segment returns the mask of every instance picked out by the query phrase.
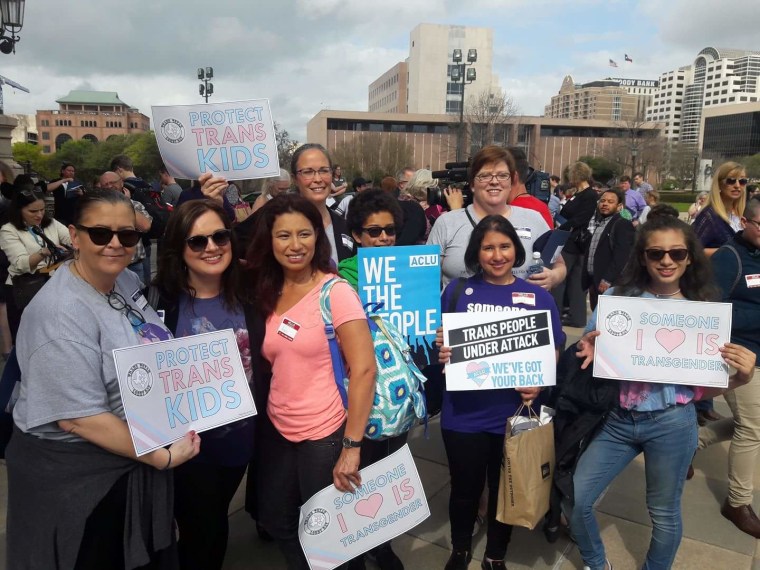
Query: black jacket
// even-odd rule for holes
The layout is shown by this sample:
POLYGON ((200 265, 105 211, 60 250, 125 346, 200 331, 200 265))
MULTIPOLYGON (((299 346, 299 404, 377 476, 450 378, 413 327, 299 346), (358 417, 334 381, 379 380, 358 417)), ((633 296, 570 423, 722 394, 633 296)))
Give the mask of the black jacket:
MULTIPOLYGON (((635 229, 631 222, 623 218, 619 214, 615 214, 605 227, 600 238, 594 255, 593 270, 589 275, 588 266, 584 263, 584 277, 583 286, 585 290, 592 284, 596 290, 603 279, 612 285, 617 279, 629 259, 633 246, 635 235, 635 229)), ((588 249, 583 253, 587 257, 589 253, 588 249)))
POLYGON ((579 232, 587 228, 589 222, 596 210, 598 197, 593 187, 589 187, 584 190, 575 194, 573 198, 564 205, 559 215, 566 220, 560 225, 558 229, 573 232, 566 244, 564 251, 570 254, 579 254, 584 253, 577 246, 575 242, 575 238, 579 232))

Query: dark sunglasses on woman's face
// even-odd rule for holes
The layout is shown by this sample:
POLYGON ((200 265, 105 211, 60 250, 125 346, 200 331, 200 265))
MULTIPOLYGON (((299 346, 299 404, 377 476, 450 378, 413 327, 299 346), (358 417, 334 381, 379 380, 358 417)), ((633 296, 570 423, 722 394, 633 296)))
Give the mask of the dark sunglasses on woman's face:
POLYGON ((738 181, 741 186, 746 186, 748 182, 748 178, 735 178, 729 177, 725 179, 725 183, 730 186, 734 185, 738 181))
POLYGON ((192 236, 186 239, 186 243, 191 250, 195 252, 201 252, 207 248, 209 237, 217 247, 222 247, 229 244, 231 236, 231 230, 227 229, 221 229, 209 235, 200 235, 192 236))
POLYGON ((688 249, 684 248, 677 248, 669 250, 655 249, 646 249, 645 254, 648 260, 653 261, 661 261, 667 253, 674 262, 681 262, 687 259, 688 255, 688 249))
POLYGON ((77 229, 87 232, 91 241, 96 245, 101 246, 106 246, 112 241, 114 234, 117 235, 119 243, 125 247, 134 247, 140 239, 142 235, 140 231, 128 229, 115 231, 104 227, 88 227, 81 225, 75 225, 77 229))
POLYGON ((382 227, 379 226, 363 227, 361 232, 367 233, 371 238, 376 238, 380 236, 382 232, 385 232, 387 236, 393 236, 396 234, 396 230, 395 225, 391 225, 382 227))

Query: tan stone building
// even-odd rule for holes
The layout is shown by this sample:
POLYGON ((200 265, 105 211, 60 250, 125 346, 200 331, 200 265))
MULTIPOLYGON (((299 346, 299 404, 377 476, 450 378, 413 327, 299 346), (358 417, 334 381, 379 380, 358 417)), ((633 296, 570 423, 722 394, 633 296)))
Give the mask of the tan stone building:
POLYGON ((634 121, 645 116, 647 106, 652 102, 652 92, 656 87, 657 81, 608 79, 581 84, 575 84, 572 77, 568 75, 564 79, 558 95, 552 97, 550 104, 545 106, 545 115, 551 118, 574 119, 592 119, 612 121, 634 121), (652 85, 648 87, 641 87, 634 83, 624 85, 624 81, 641 81, 652 85))
MULTIPOLYGON (((456 153, 456 124, 451 123, 451 117, 446 115, 399 113, 375 113, 352 111, 322 110, 310 120, 307 126, 307 141, 322 144, 331 152, 343 144, 358 144, 365 137, 395 137, 411 146, 413 157, 412 168, 444 169, 445 163, 454 161, 456 153)), ((521 116, 511 118, 504 124, 491 127, 494 136, 488 138, 497 144, 521 147, 526 153, 533 167, 559 175, 564 167, 583 156, 600 156, 629 136, 629 131, 618 122, 599 120, 556 119, 545 117, 521 116)), ((641 130, 655 136, 660 133, 662 125, 650 123, 641 126, 641 130)), ((478 151, 477 146, 468 144, 468 156, 478 151)))
POLYGON ((94 142, 105 140, 111 136, 147 132, 150 128, 150 118, 121 100, 116 92, 82 91, 75 90, 58 100, 59 110, 38 110, 36 114, 38 141, 44 154, 56 152, 66 141, 88 139, 94 142))
POLYGON ((368 92, 368 110, 372 112, 406 113, 407 109, 407 83, 408 75, 406 62, 399 62, 377 79, 370 84, 368 92))

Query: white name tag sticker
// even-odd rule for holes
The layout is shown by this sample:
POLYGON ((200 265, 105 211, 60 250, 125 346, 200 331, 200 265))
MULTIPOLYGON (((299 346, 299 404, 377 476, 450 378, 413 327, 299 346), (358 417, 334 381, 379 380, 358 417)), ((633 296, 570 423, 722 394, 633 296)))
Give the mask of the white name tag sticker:
POLYGON ((148 305, 148 301, 138 288, 131 296, 132 299, 136 304, 140 310, 144 310, 148 305))
POLYGON ((299 324, 287 318, 283 318, 283 319, 279 327, 278 326, 277 334, 290 341, 293 341, 298 331, 301 327, 299 324))
POLYGON ((753 288, 760 287, 760 274, 753 274, 747 275, 745 277, 746 284, 748 288, 753 288))
POLYGON ((532 235, 531 229, 529 228, 525 228, 515 227, 515 230, 518 236, 521 240, 530 240, 532 235))
POLYGON ((532 306, 536 306, 535 293, 519 292, 512 292, 512 304, 523 304, 532 306))

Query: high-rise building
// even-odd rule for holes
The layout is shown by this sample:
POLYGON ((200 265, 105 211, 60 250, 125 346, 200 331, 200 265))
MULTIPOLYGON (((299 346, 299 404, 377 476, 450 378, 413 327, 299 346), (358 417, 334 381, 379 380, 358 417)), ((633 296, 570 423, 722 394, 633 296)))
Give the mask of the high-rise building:
POLYGON ((545 116, 552 118, 575 119, 595 119, 613 121, 627 121, 644 120, 645 112, 652 99, 653 92, 657 87, 657 81, 636 79, 612 78, 577 85, 569 74, 564 79, 558 95, 552 97, 550 104, 545 106, 545 116))
POLYGON ((693 64, 661 74, 659 87, 646 114, 647 120, 666 122, 665 136, 670 140, 697 148, 700 144, 703 109, 711 107, 760 101, 760 51, 749 51, 710 47, 706 47, 699 52, 693 64))
POLYGON ((38 110, 36 114, 37 129, 43 154, 55 153, 66 141, 86 139, 96 142, 107 139, 109 136, 145 132, 150 129, 150 118, 120 100, 116 92, 84 91, 75 90, 58 100, 59 110, 38 110))
POLYGON ((493 32, 490 28, 429 24, 420 24, 411 31, 409 57, 386 72, 370 85, 368 110, 374 112, 394 112, 432 114, 460 113, 463 83, 451 81, 451 73, 456 64, 453 60, 454 49, 459 49, 463 54, 463 59, 466 64, 469 50, 477 49, 477 61, 470 66, 476 70, 476 80, 465 86, 465 109, 470 99, 476 99, 483 93, 489 93, 499 89, 498 77, 492 72, 493 58, 493 32))

